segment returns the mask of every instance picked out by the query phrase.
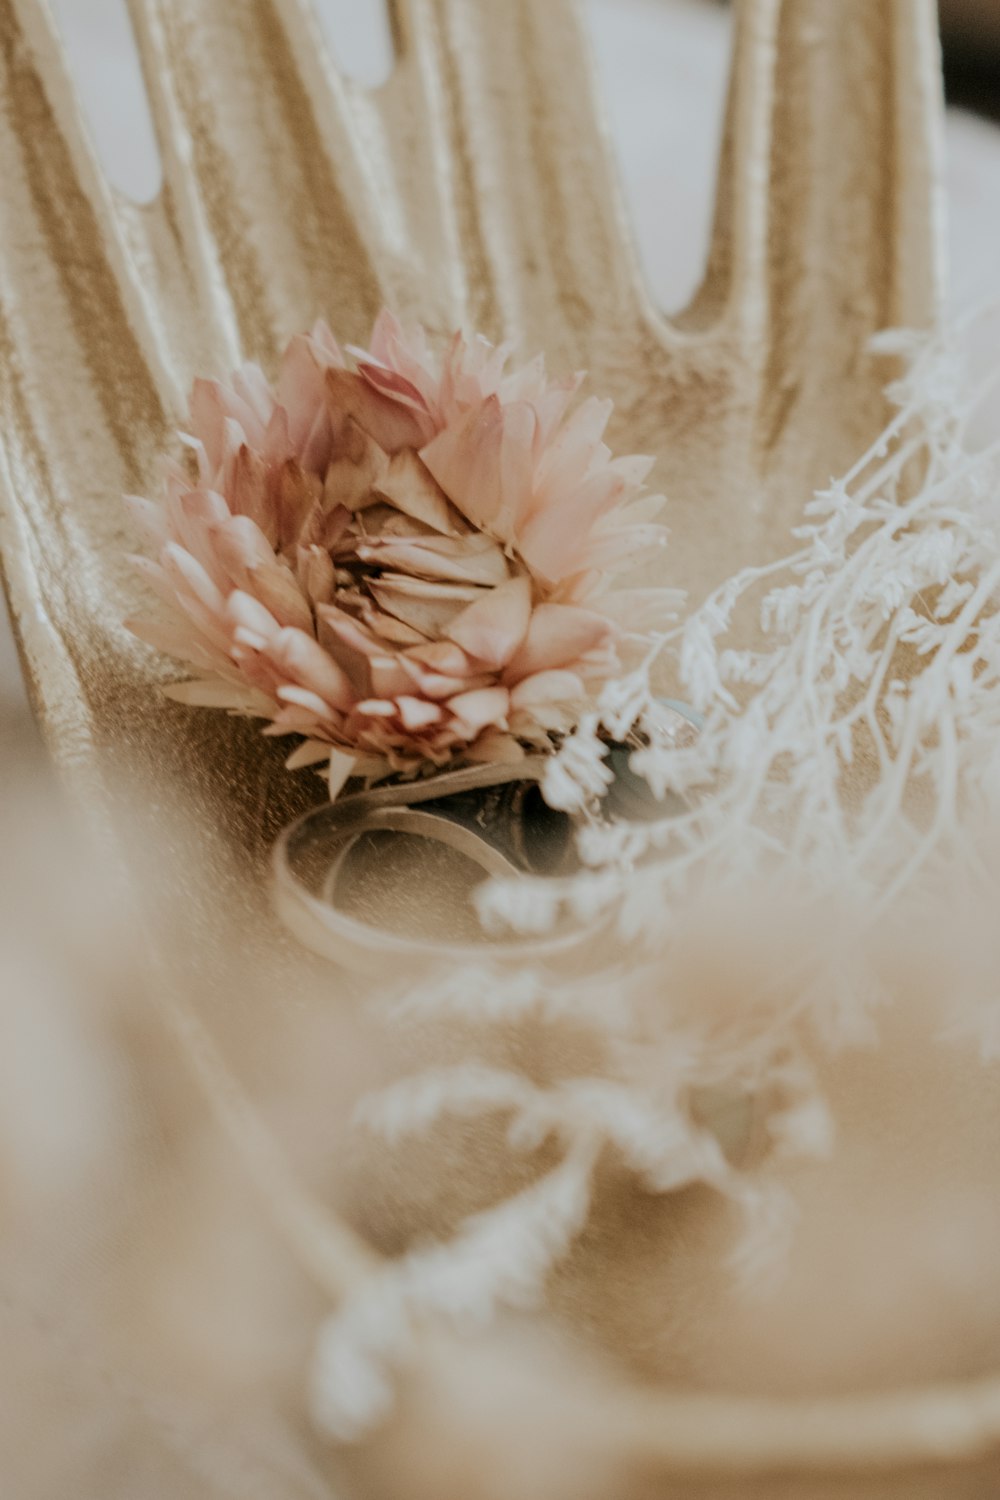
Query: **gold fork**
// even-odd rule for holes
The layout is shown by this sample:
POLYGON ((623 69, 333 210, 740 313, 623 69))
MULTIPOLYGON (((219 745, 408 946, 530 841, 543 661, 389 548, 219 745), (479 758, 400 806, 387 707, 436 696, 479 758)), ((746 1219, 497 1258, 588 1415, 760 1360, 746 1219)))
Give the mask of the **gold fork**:
MULTIPOLYGON (((0 529, 4 574, 31 693, 53 753, 108 848, 129 862, 119 811, 124 764, 142 843, 162 852, 163 886, 208 954, 212 932, 234 935, 247 961, 273 980, 271 1008, 258 1003, 249 1053, 237 1005, 216 1007, 208 1034, 191 1013, 176 1021, 204 1079, 315 1278, 336 1298, 369 1273, 373 1254, 290 1182, 218 1059, 265 1077, 268 1043, 289 1023, 285 997, 294 956, 262 897, 269 846, 310 797, 249 725, 168 706, 155 691, 162 670, 120 625, 137 603, 119 494, 147 488, 195 373, 221 373, 243 356, 271 364, 288 335, 323 313, 346 339, 362 340, 382 302, 443 332, 462 323, 545 350, 556 367, 587 367, 595 390, 615 397, 614 443, 654 454, 670 504, 671 546, 652 581, 687 587, 694 602, 738 567, 779 555, 810 491, 847 466, 881 430, 890 362, 868 351, 869 336, 886 326, 932 327, 943 295, 939 70, 933 0, 746 0, 739 6, 714 230, 704 283, 688 309, 671 322, 652 303, 641 281, 595 98, 581 21, 570 0, 392 0, 396 70, 376 93, 351 86, 333 66, 306 0, 129 0, 162 157, 164 186, 154 203, 138 207, 108 187, 81 120, 62 50, 43 0, 0 0, 0 529), (162 788, 184 789, 184 818, 162 788)), ((622 1464, 618 1493, 702 1493, 698 1486, 768 1474, 828 1476, 837 1485, 861 1469, 964 1467, 1000 1445, 1000 1389, 958 1390, 810 1407, 614 1390, 580 1421, 598 1426, 622 1464)))

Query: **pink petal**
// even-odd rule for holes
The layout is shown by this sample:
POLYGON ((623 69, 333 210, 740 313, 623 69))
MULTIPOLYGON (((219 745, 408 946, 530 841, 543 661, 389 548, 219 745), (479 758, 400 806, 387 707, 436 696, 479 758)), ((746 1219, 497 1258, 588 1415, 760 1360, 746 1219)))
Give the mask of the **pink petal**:
POLYGON ((510 683, 515 683, 538 672, 569 665, 608 638, 614 629, 608 620, 590 611, 568 605, 542 604, 533 610, 524 643, 509 664, 504 678, 510 683))
POLYGON ((527 578, 521 576, 483 594, 482 598, 469 605, 447 629, 447 635, 470 655, 488 667, 499 669, 507 664, 525 637, 531 614, 531 585, 527 578))
POLYGON ((504 408, 503 436, 500 456, 502 501, 500 510, 493 523, 494 532, 505 540, 512 539, 521 520, 529 511, 532 502, 535 467, 534 450, 537 427, 536 415, 528 403, 519 402, 504 408))
POLYGON ((324 481, 324 502, 329 507, 344 507, 350 512, 372 502, 374 488, 385 476, 389 466, 388 455, 371 436, 351 417, 341 413, 337 418, 329 463, 324 481))
POLYGON ((345 364, 344 358, 337 341, 327 323, 320 318, 314 323, 310 337, 327 363, 340 366, 345 364))
POLYGON ((225 613, 234 626, 239 626, 251 631, 268 641, 277 635, 281 627, 267 609, 256 599, 241 590, 235 590, 226 598, 225 613))
POLYGON ((418 388, 400 373, 383 365, 367 362, 358 364, 358 372, 377 392, 412 409, 421 421, 428 419, 430 415, 422 395, 418 388))
POLYGON ((377 610, 368 600, 362 606, 361 618, 371 631, 386 642, 407 647, 426 643, 426 637, 419 631, 392 616, 377 610))
POLYGON ((228 419, 238 423, 247 441, 258 447, 263 441, 265 430, 252 406, 235 392, 215 380, 195 379, 189 405, 194 435, 203 443, 211 466, 215 471, 222 462, 225 451, 225 425, 228 419))
POLYGON ((488 672, 477 676, 444 674, 425 669, 420 663, 405 655, 398 658, 400 666, 409 674, 420 695, 436 701, 447 699, 456 694, 495 686, 495 677, 488 672))
POLYGON ((126 495, 123 500, 133 522, 142 534, 145 541, 158 549, 167 541, 167 523, 163 505, 143 497, 134 495, 126 495))
POLYGON ((321 347, 306 335, 298 335, 290 341, 282 358, 277 387, 277 400, 287 413, 289 438, 296 456, 301 455, 319 413, 324 410, 326 403, 326 373, 331 366, 321 347))
POLYGON ((268 466, 260 453, 243 444, 224 465, 222 484, 232 513, 250 517, 260 528, 272 546, 278 542, 278 517, 270 497, 268 466))
POLYGON ((449 625, 474 601, 483 595, 484 591, 470 586, 419 579, 400 574, 390 574, 369 582, 371 592, 381 608, 430 638, 444 634, 449 625))
POLYGON ((416 662, 432 671, 459 678, 477 675, 479 670, 474 665, 467 654, 457 645, 451 641, 441 640, 415 647, 406 653, 407 660, 416 662))
POLYGON ((297 683, 319 695, 326 704, 346 710, 354 703, 354 695, 351 684, 344 671, 310 634, 296 629, 287 628, 282 631, 272 652, 277 663, 297 683))
POLYGON ((180 598, 189 597, 197 601, 213 615, 221 615, 224 603, 223 594, 200 563, 184 548, 173 542, 168 542, 161 554, 161 564, 166 575, 177 591, 180 598))
POLYGON ((365 699, 358 703, 355 710, 356 714, 374 718, 381 718, 388 719, 396 716, 396 705, 392 700, 372 699, 365 699))
POLYGON ((496 586, 506 581, 510 576, 507 562, 501 549, 488 538, 479 534, 467 538, 421 537, 396 540, 388 539, 358 544, 357 551, 358 560, 372 563, 380 568, 397 570, 430 580, 449 581, 473 585, 496 586))
POLYGON ((393 456, 386 473, 381 476, 374 487, 379 496, 387 500, 399 510, 444 535, 453 536, 458 534, 457 518, 448 503, 446 495, 414 451, 408 448, 393 456))
POLYGON ((597 520, 619 501, 624 487, 621 480, 605 472, 594 476, 559 502, 539 503, 520 535, 518 545, 522 556, 532 570, 549 582, 557 582, 568 573, 581 570, 580 556, 597 520))
POLYGON ((397 700, 400 718, 405 728, 411 731, 419 731, 440 722, 443 716, 440 705, 426 700, 400 694, 397 700))
POLYGON ((394 698, 401 693, 407 693, 412 686, 412 679, 397 656, 386 655, 372 658, 370 662, 371 691, 380 698, 394 698))
POLYGON ((263 457, 268 463, 279 463, 294 455, 290 434, 288 414, 283 407, 277 405, 268 424, 262 447, 263 457))
POLYGON ((384 653, 384 644, 354 619, 333 605, 320 605, 317 611, 319 618, 335 636, 354 651, 366 657, 376 656, 384 653))
POLYGON ((447 706, 454 717, 460 721, 463 729, 472 738, 488 726, 504 727, 510 704, 510 698, 506 689, 499 687, 489 687, 463 693, 449 699, 447 706))
POLYGON ((504 424, 503 412, 498 399, 492 396, 478 406, 471 409, 454 425, 445 429, 420 451, 420 457, 458 510, 477 526, 486 529, 501 510, 503 497, 500 462, 504 424))
POLYGON ((263 429, 266 429, 276 405, 274 393, 261 368, 255 363, 247 362, 242 365, 232 375, 232 389, 253 411, 263 429))
POLYGON ((418 326, 409 337, 395 316, 388 309, 383 309, 376 321, 372 336, 370 357, 363 351, 356 351, 361 363, 376 363, 398 373, 408 380, 419 393, 436 426, 441 424, 438 407, 439 382, 433 370, 424 330, 418 326))
POLYGON ((578 564, 581 568, 604 570, 621 565, 624 560, 644 554, 649 555, 666 547, 669 535, 667 527, 652 524, 624 527, 619 530, 598 534, 580 549, 578 564))
POLYGON ((583 682, 577 674, 563 670, 552 670, 538 673, 521 681, 510 693, 510 701, 513 708, 524 709, 539 705, 581 701, 586 695, 583 682))
POLYGON ((272 557, 271 562, 255 564, 247 570, 247 588, 274 616, 282 626, 295 626, 307 632, 312 630, 313 616, 309 605, 291 572, 286 565, 272 557))
POLYGON ((471 761, 493 764, 504 764, 517 763, 525 758, 525 751, 522 745, 511 735, 489 726, 466 751, 467 758, 471 761))
POLYGON ((285 762, 286 770, 296 770, 306 768, 326 761, 330 754, 330 744, 324 741, 307 739, 300 744, 288 757, 285 762))
POLYGON ((425 442, 432 428, 428 420, 421 420, 413 410, 382 394, 360 375, 354 372, 332 368, 326 371, 326 396, 335 420, 340 417, 348 416, 373 439, 386 453, 392 454, 405 447, 418 448, 425 442))
POLYGON ((259 564, 272 564, 274 560, 274 551, 268 539, 254 521, 248 516, 228 516, 212 528, 212 539, 215 556, 236 586, 244 586, 248 583, 250 569, 259 564))
POLYGON ((315 714, 318 719, 322 720, 329 716, 329 705, 317 694, 309 690, 293 684, 283 684, 277 688, 277 697, 281 701, 303 709, 308 713, 315 714))
POLYGON ((140 640, 160 651, 205 670, 217 670, 226 663, 227 658, 202 640, 191 626, 185 623, 169 623, 143 618, 129 618, 124 621, 126 628, 140 640))

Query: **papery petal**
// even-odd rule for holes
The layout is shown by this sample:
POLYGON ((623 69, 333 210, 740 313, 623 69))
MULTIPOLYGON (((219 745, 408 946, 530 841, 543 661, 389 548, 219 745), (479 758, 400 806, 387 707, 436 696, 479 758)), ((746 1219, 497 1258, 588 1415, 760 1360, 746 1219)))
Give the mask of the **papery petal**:
POLYGON ((335 588, 335 571, 333 562, 328 551, 316 544, 307 548, 299 548, 297 573, 300 586, 313 608, 317 604, 331 602, 335 588))
POLYGON ((279 544, 282 548, 294 545, 298 540, 307 519, 322 494, 322 483, 317 475, 307 472, 298 461, 289 458, 280 468, 277 478, 277 498, 279 521, 279 544))
POLYGON ((309 767, 328 760, 330 753, 330 744, 320 740, 307 739, 297 746, 288 757, 285 762, 286 768, 292 771, 309 767))
POLYGON ((277 697, 281 701, 303 709, 309 714, 313 714, 321 721, 329 715, 330 707, 319 694, 295 684, 283 684, 277 688, 277 697))
POLYGON ((392 457, 387 469, 374 484, 376 494, 407 515, 429 526, 443 535, 455 536, 464 531, 444 492, 417 454, 411 449, 404 449, 392 457))
POLYGON ((569 665, 607 639, 614 629, 609 620, 594 612, 568 605, 541 604, 533 610, 524 643, 506 668, 505 681, 515 683, 538 672, 569 665))
POLYGON ((488 727, 466 750, 466 758, 470 761, 489 764, 510 764, 522 761, 525 757, 525 750, 513 735, 488 727))
POLYGON ((228 517, 211 527, 211 537, 215 556, 234 584, 242 588, 247 584, 250 569, 259 564, 272 565, 274 561, 274 549, 260 528, 250 517, 241 515, 228 517))
POLYGON ((351 417, 341 413, 335 423, 331 454, 324 481, 324 497, 327 507, 344 507, 350 512, 371 502, 375 488, 387 473, 390 461, 388 455, 370 435, 351 417))
POLYGON ((384 641, 406 647, 426 643, 427 638, 424 634, 393 616, 377 610, 368 600, 364 602, 361 617, 366 626, 384 641))
POLYGON ((441 722, 444 713, 440 705, 427 700, 404 695, 397 697, 397 702, 400 718, 405 728, 411 731, 420 731, 441 722))
POLYGON ((547 703, 560 703, 582 700, 586 695, 584 684, 577 674, 564 670, 552 670, 538 673, 521 681, 510 692, 511 705, 518 709, 524 709, 547 703))
POLYGON ((313 616, 309 605, 290 570, 281 562, 273 560, 269 563, 255 564, 247 570, 247 588, 271 612, 281 625, 297 627, 308 632, 312 627, 313 616))
POLYGON ((488 726, 504 727, 510 704, 510 697, 506 689, 499 687, 488 687, 456 695, 448 700, 447 706, 452 715, 461 721, 464 730, 472 737, 488 726))
POLYGON ((214 529, 219 523, 230 520, 230 511, 223 497, 215 492, 196 489, 188 491, 181 496, 175 512, 174 540, 199 561, 219 589, 223 591, 227 588, 228 579, 216 556, 213 535, 214 529))
POLYGON ((433 431, 430 421, 393 399, 382 394, 360 375, 354 372, 330 368, 326 373, 326 394, 336 425, 338 418, 348 416, 372 438, 389 455, 403 448, 419 448, 433 431))
POLYGON ((398 371, 376 363, 361 361, 358 366, 358 372, 366 382, 382 395, 412 409, 421 421, 429 419, 430 415, 420 390, 414 384, 398 371))
POLYGON ((470 655, 487 666, 498 670, 505 666, 517 650, 527 633, 531 614, 531 585, 527 578, 520 576, 484 593, 483 597, 470 604, 447 629, 446 634, 470 655))
POLYGON ((256 363, 248 362, 240 366, 233 374, 231 382, 233 390, 251 409, 257 418, 262 430, 266 430, 276 404, 275 395, 261 368, 256 363))
POLYGON ((344 367, 345 361, 338 342, 326 321, 321 318, 314 323, 309 335, 325 363, 344 367))
POLYGON ((227 462, 223 472, 222 483, 230 511, 234 514, 246 515, 256 523, 272 547, 277 544, 279 537, 278 516, 271 502, 268 466, 260 453, 243 444, 227 462))
POLYGON ((250 630, 267 641, 276 636, 281 629, 274 617, 261 602, 244 591, 236 590, 227 597, 224 614, 234 627, 239 626, 250 630))
POLYGON ((282 358, 277 387, 277 401, 287 413, 289 438, 294 452, 301 457, 304 446, 313 428, 317 415, 326 405, 326 373, 329 368, 336 368, 319 344, 308 336, 298 335, 291 340, 282 358))
POLYGON ((495 685, 494 674, 484 673, 478 676, 444 674, 427 669, 407 655, 398 658, 400 666, 407 672, 420 695, 436 701, 448 699, 459 693, 472 691, 495 685))
POLYGON ((161 566, 180 598, 187 597, 196 601, 214 616, 221 616, 224 605, 224 596, 203 566, 183 547, 173 542, 168 542, 161 552, 161 566))
POLYGON ((189 663, 202 669, 218 671, 225 668, 227 659, 223 653, 215 650, 195 632, 189 624, 178 622, 166 622, 144 618, 127 618, 124 623, 127 630, 145 643, 178 659, 189 663))
POLYGON ((420 451, 420 457, 458 510, 475 525, 486 529, 501 510, 502 496, 500 459, 504 422, 502 409, 497 398, 492 396, 477 407, 472 408, 453 426, 445 429, 420 451))
POLYGON ((486 586, 497 586, 510 577, 507 561, 501 549, 487 537, 477 534, 468 537, 456 538, 416 537, 398 541, 379 541, 359 545, 356 552, 360 560, 370 562, 384 569, 403 571, 424 578, 486 586))
POLYGON ((478 599, 484 591, 465 585, 433 582, 393 573, 369 583, 370 590, 381 608, 429 637, 435 637, 445 633, 452 621, 472 602, 478 599))
POLYGON ((556 582, 567 574, 581 569, 587 541, 597 520, 613 507, 623 492, 622 480, 600 472, 584 483, 562 504, 538 505, 519 536, 519 549, 528 566, 548 582, 556 582))
POLYGON ((392 719, 396 714, 396 706, 394 701, 390 699, 379 699, 371 698, 358 702, 355 709, 356 714, 372 718, 392 719))
POLYGON ((267 705, 253 691, 244 685, 214 679, 210 680, 195 680, 166 686, 163 690, 164 696, 187 706, 222 708, 254 715, 267 710, 267 705))
POLYGON ((372 693, 381 698, 394 698, 400 694, 407 694, 412 687, 412 680, 398 656, 383 655, 370 659, 370 681, 372 693))
POLYGON ((473 662, 466 652, 451 640, 439 640, 424 644, 407 651, 406 656, 408 661, 415 662, 431 671, 451 676, 458 679, 481 674, 482 668, 473 662))
POLYGON ((227 421, 234 421, 240 427, 245 440, 256 446, 264 440, 265 429, 253 407, 233 390, 216 380, 195 379, 189 405, 194 436, 203 443, 211 466, 217 470, 224 456, 227 421))
POLYGON ((535 412, 529 404, 521 402, 505 407, 503 419, 503 433, 500 456, 500 478, 502 497, 500 509, 493 523, 494 533, 506 540, 513 538, 520 521, 531 511, 535 465, 534 453, 537 424, 535 412))
POLYGON ((579 566, 603 572, 610 568, 619 566, 627 559, 643 555, 647 561, 651 554, 666 547, 668 540, 668 533, 665 527, 653 525, 642 525, 596 535, 580 549, 578 560, 579 566))
POLYGON ((600 612, 618 627, 632 632, 645 633, 662 629, 676 618, 685 601, 684 591, 662 587, 645 588, 623 588, 605 594, 600 601, 600 612))
POLYGON ((326 704, 346 710, 354 703, 354 694, 350 681, 344 671, 310 634, 294 628, 285 628, 281 632, 272 651, 277 663, 295 682, 319 695, 326 704))

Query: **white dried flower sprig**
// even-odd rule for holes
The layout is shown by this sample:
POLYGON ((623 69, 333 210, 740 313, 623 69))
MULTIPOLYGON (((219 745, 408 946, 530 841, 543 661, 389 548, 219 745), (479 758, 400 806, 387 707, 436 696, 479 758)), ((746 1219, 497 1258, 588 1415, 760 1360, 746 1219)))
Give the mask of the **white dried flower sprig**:
MULTIPOLYGON (((961 374, 953 339, 924 345, 896 338, 915 356, 909 375, 892 389, 900 409, 888 430, 844 477, 813 497, 788 555, 728 579, 660 647, 673 658, 686 696, 705 718, 696 744, 671 747, 652 734, 630 763, 659 797, 672 792, 688 802, 680 816, 630 829, 591 827, 582 845, 588 864, 619 871, 619 900, 633 912, 639 904, 629 867, 644 849, 657 851, 656 868, 638 879, 654 882, 662 899, 676 898, 696 871, 725 884, 765 868, 777 853, 794 855, 812 880, 863 883, 883 909, 934 855, 964 845, 978 818, 958 818, 960 806, 992 814, 1000 791, 991 739, 1000 722, 1000 443, 969 453, 963 437, 979 395, 958 396, 961 374), (769 584, 759 609, 760 647, 734 649, 727 641, 736 615, 769 584), (915 790, 922 800, 919 815, 910 806, 915 790), (866 778, 858 755, 876 772, 866 778)), ((601 733, 619 722, 617 697, 638 709, 639 726, 649 722, 651 699, 642 671, 606 690, 579 740, 567 740, 551 769, 563 805, 585 804, 600 773, 601 733)), ((490 921, 518 926, 518 912, 531 908, 534 931, 540 927, 539 901, 550 918, 587 903, 585 876, 526 895, 499 884, 483 897, 490 921)), ((647 899, 654 928, 659 907, 655 894, 647 899)))
MULTIPOLYGON (((673 745, 656 734, 656 709, 646 669, 607 686, 591 714, 552 760, 549 792, 564 808, 589 809, 607 781, 607 743, 638 722, 643 740, 631 763, 656 792, 681 795, 677 816, 633 827, 587 826, 582 845, 589 867, 568 880, 493 882, 481 895, 487 921, 542 933, 569 912, 628 941, 629 965, 564 983, 538 972, 498 975, 470 967, 396 1001, 395 1018, 452 1017, 484 1026, 576 1020, 599 1041, 604 1061, 599 1077, 566 1077, 544 1086, 520 1073, 468 1065, 405 1081, 368 1107, 366 1120, 398 1140, 449 1115, 504 1114, 512 1151, 554 1142, 562 1159, 530 1188, 471 1219, 453 1241, 407 1257, 386 1275, 381 1314, 349 1311, 327 1330, 317 1376, 317 1410, 335 1425, 358 1359, 394 1357, 407 1319, 428 1308, 486 1315, 496 1302, 542 1295, 549 1267, 568 1251, 586 1218, 597 1154, 609 1150, 648 1192, 665 1192, 691 1181, 707 1182, 747 1210, 741 1270, 759 1275, 780 1251, 789 1216, 765 1163, 829 1151, 831 1126, 816 1062, 843 1047, 871 1044, 885 998, 876 939, 880 921, 908 921, 918 888, 982 891, 993 864, 982 831, 1000 826, 1000 442, 972 452, 964 440, 979 394, 967 390, 954 340, 925 344, 895 338, 913 363, 893 391, 899 412, 884 435, 845 476, 811 499, 787 555, 732 577, 659 644, 705 723, 694 745, 673 745), (725 925, 732 892, 758 891, 761 910, 822 912, 805 945, 766 936, 757 981, 715 988, 684 960, 685 941, 707 908, 706 952, 725 925), (753 1098, 763 1132, 764 1169, 741 1167, 723 1153, 691 1101, 717 1095, 753 1098), (733 621, 756 608, 758 645, 732 644, 733 621), (854 902, 842 924, 830 917, 847 891, 854 902)), ((988 1057, 1000 1029, 995 963, 986 963, 981 983, 965 971, 956 993, 954 1035, 974 1033, 988 1057)))

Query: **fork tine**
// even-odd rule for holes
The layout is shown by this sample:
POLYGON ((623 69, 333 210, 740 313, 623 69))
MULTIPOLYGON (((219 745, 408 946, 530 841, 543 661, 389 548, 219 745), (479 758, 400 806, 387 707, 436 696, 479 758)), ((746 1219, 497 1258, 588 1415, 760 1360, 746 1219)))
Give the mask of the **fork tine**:
POLYGON ((404 113, 421 121, 421 167, 415 175, 418 192, 434 196, 433 214, 411 200, 412 218, 460 248, 467 278, 451 294, 465 303, 451 312, 497 334, 518 335, 553 329, 547 345, 575 361, 594 361, 594 332, 633 326, 638 317, 637 279, 617 185, 600 128, 586 38, 573 0, 508 0, 503 4, 469 4, 467 0, 395 0, 393 12, 401 60, 387 92, 400 122, 404 113))
MULTIPOLYGON (((180 60, 178 43, 168 41, 162 0, 129 0, 163 161, 166 190, 176 209, 175 217, 182 257, 196 283, 200 305, 214 332, 213 356, 230 366, 241 358, 241 317, 228 280, 233 264, 220 247, 218 225, 214 232, 208 205, 217 186, 196 169, 204 152, 191 132, 203 137, 213 129, 210 110, 195 112, 185 107, 179 93, 180 60)), ((305 0, 275 0, 274 9, 313 116, 314 142, 319 144, 332 181, 336 180, 342 204, 350 206, 351 226, 371 266, 372 302, 383 297, 397 263, 405 257, 405 236, 400 234, 394 258, 387 250, 387 227, 360 159, 348 89, 329 61, 318 26, 305 0)), ((223 158, 230 148, 221 133, 214 147, 223 158)), ((307 309, 307 318, 321 309, 307 309)))
MULTIPOLYGON (((62 44, 44 0, 0 0, 0 39, 7 38, 7 79, 4 92, 11 101, 5 132, 4 163, 18 163, 18 175, 47 234, 59 240, 58 263, 65 281, 85 279, 91 295, 106 301, 105 316, 117 323, 123 346, 135 337, 163 405, 168 411, 180 405, 183 386, 132 247, 123 231, 119 204, 101 169, 69 73, 62 44), (31 93, 32 131, 18 129, 18 98, 27 109, 31 93), (113 308, 107 298, 105 268, 118 289, 119 305, 113 308)), ((5 192, 13 194, 11 167, 7 166, 5 192)), ((16 216, 12 202, 7 204, 12 226, 16 216)), ((13 256, 17 249, 9 241, 6 247, 13 256)))
POLYGON ((747 346, 763 338, 770 350, 770 384, 783 387, 771 426, 780 430, 789 390, 818 352, 816 340, 841 361, 881 326, 926 326, 937 320, 942 298, 943 270, 939 164, 940 96, 935 15, 932 0, 843 0, 835 7, 822 0, 745 0, 738 18, 726 141, 720 179, 717 218, 706 284, 691 312, 699 319, 717 311, 747 346))
POLYGON ((215 353, 228 366, 235 366, 240 358, 239 334, 235 314, 207 223, 204 208, 188 166, 193 156, 193 145, 179 105, 172 75, 166 64, 166 48, 156 0, 127 0, 158 144, 164 179, 164 193, 169 196, 172 223, 178 236, 183 259, 194 284, 201 322, 208 324, 215 353))
POLYGON ((362 337, 381 300, 378 224, 365 219, 351 176, 324 142, 286 32, 290 7, 280 16, 273 0, 130 0, 161 141, 168 194, 177 207, 177 232, 186 264, 221 332, 220 364, 235 352, 270 363, 290 333, 326 311, 349 336, 362 337))
POLYGON ((377 127, 377 108, 368 101, 366 91, 345 78, 331 57, 310 0, 273 0, 309 100, 330 169, 338 175, 344 193, 353 206, 360 237, 378 266, 380 281, 387 283, 401 275, 401 264, 408 260, 412 248, 401 220, 388 209, 393 184, 377 177, 381 163, 370 154, 367 160, 358 137, 358 115, 367 108, 366 124, 370 132, 377 127))

